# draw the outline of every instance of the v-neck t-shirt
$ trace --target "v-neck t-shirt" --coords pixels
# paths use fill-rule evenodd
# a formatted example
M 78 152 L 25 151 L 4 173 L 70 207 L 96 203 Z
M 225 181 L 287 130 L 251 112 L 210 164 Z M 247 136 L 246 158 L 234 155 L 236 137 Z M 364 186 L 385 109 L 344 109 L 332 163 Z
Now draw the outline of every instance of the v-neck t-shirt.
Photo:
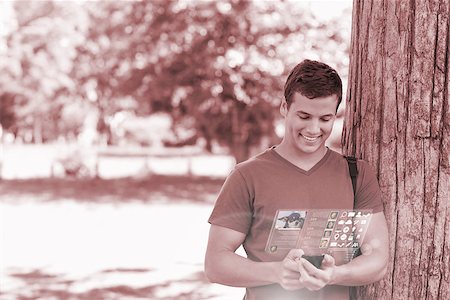
M 358 171 L 355 208 L 352 184 L 346 159 L 338 153 L 329 149 L 319 162 L 307 171 L 296 166 L 278 154 L 274 148 L 270 148 L 262 153 L 246 161 L 236 165 L 225 181 L 219 194 L 208 223 L 228 228 L 246 234 L 243 246 L 249 259 L 259 262 L 282 261 L 289 251 L 277 251 L 277 253 L 267 253 L 265 249 L 277 210 L 339 209 L 372 209 L 374 214 L 383 210 L 381 194 L 376 176 L 369 164 L 361 159 L 357 163 Z M 345 299 L 340 297 L 334 297 L 332 293 L 348 296 L 348 288 L 340 286 L 328 286 L 317 292 L 309 292 L 304 289 L 296 292 L 290 292 L 283 290 L 278 284 L 253 288 L 247 288 L 247 299 L 290 299 L 288 295 L 293 295 L 293 299 Z

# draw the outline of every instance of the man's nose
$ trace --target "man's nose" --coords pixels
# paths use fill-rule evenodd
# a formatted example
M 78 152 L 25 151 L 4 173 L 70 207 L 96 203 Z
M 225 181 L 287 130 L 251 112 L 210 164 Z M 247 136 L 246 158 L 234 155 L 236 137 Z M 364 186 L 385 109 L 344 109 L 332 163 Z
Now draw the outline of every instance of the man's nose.
M 316 134 L 320 133 L 320 127 L 319 120 L 317 120 L 311 119 L 309 123 L 308 122 L 307 131 L 310 134 Z

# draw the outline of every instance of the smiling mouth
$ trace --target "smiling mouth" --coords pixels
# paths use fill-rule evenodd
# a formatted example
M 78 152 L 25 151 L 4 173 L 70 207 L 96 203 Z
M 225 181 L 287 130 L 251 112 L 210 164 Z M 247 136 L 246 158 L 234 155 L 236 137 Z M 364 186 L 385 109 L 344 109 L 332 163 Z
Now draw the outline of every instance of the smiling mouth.
M 320 139 L 321 136 L 313 137 L 303 136 L 305 135 L 300 134 L 304 139 L 310 142 L 314 142 Z

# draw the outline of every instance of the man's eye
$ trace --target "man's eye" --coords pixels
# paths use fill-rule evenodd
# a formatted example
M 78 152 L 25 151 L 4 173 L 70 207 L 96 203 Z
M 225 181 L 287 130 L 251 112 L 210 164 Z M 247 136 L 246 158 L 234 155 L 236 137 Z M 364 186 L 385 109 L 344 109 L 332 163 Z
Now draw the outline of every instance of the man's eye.
M 299 118 L 303 120 L 309 119 L 309 117 L 307 116 L 300 116 L 299 114 Z

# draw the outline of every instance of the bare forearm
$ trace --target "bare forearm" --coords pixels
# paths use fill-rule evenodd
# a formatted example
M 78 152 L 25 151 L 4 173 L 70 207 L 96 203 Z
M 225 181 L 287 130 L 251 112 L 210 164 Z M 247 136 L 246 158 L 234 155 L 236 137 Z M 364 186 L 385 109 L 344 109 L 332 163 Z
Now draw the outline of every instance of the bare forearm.
M 377 281 L 381 280 L 384 276 L 386 272 L 386 262 L 383 254 L 379 253 L 373 253 L 370 255 L 363 255 L 356 258 L 347 264 L 336 267 L 331 284 L 350 286 L 358 286 L 370 284 Z
M 334 275 L 332 281 L 334 284 L 350 286 L 356 286 L 369 284 L 381 280 L 385 275 L 389 258 L 389 244 L 387 224 L 383 212 L 372 215 L 371 223 L 365 238 L 366 242 L 361 246 L 362 255 L 356 258 L 349 263 L 348 264 L 337 267 Z
M 214 256 L 216 258 L 207 258 L 205 262 L 205 271 L 207 278 L 212 282 L 237 287 L 251 287 L 271 284 L 276 282 L 276 274 L 275 270 L 277 266 L 277 262 L 256 262 L 232 252 L 227 251 L 223 251 Z

